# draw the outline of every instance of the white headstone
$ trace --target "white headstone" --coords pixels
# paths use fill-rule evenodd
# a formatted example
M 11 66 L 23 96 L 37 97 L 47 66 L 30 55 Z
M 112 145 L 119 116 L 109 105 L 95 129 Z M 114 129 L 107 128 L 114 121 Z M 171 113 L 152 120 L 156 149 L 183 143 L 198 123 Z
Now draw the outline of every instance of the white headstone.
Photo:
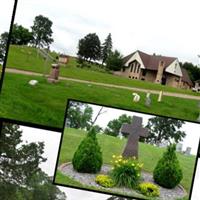
M 136 93 L 132 93 L 133 97 L 133 102 L 139 102 L 140 100 L 140 95 L 139 95 Z
M 33 86 L 37 84 L 39 82 L 36 80 L 31 80 L 28 82 L 30 83 L 28 84 Z
M 118 136 L 119 139 L 123 139 L 124 136 L 123 136 L 121 132 L 120 132 Z
M 162 100 L 163 91 L 160 91 L 159 93 L 158 102 L 161 102 Z
M 182 143 L 178 143 L 176 146 L 176 151 L 178 152 L 182 152 L 183 144 Z

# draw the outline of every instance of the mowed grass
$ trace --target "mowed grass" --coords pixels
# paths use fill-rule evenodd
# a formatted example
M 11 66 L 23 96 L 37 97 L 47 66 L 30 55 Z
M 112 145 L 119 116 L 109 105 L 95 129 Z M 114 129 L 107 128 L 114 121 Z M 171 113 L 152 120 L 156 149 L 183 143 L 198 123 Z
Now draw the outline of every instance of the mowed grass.
M 67 162 L 71 162 L 74 154 L 78 146 L 86 135 L 85 131 L 70 128 L 66 128 L 64 132 L 59 159 L 59 164 L 65 163 Z M 100 147 L 101 146 L 103 154 L 103 160 L 104 164 L 111 164 L 112 156 L 113 154 L 118 155 L 122 154 L 125 144 L 126 146 L 127 139 L 121 139 L 103 134 L 98 134 L 97 136 Z M 155 147 L 149 144 L 139 143 L 139 161 L 144 163 L 143 169 L 148 172 L 152 173 L 159 159 L 163 156 L 163 152 L 167 149 Z M 187 156 L 180 154 L 177 154 L 181 167 L 183 171 L 183 180 L 180 182 L 189 193 L 190 190 L 193 174 L 195 163 L 195 156 Z
M 163 96 L 163 102 L 157 102 L 158 95 L 152 95 L 152 103 L 151 107 L 146 107 L 145 104 L 146 93 L 139 93 L 142 99 L 137 103 L 132 102 L 132 91 L 123 89 L 110 88 L 101 86 L 89 85 L 84 83 L 80 83 L 69 81 L 61 81 L 57 84 L 51 84 L 43 77 L 22 75 L 20 74 L 15 74 L 5 73 L 4 82 L 1 94 L 0 105 L 0 117 L 3 117 L 13 119 L 45 125 L 55 127 L 62 128 L 67 101 L 70 98 L 78 100 L 87 101 L 91 103 L 103 104 L 106 106 L 113 106 L 119 108 L 159 115 L 178 118 L 188 120 L 196 121 L 199 113 L 197 107 L 198 101 L 194 100 L 190 100 L 172 97 Z M 31 86 L 27 83 L 32 79 L 39 80 L 39 84 L 35 86 Z
M 49 72 L 52 62 L 51 60 L 47 60 L 47 61 L 39 54 L 37 53 L 37 49 L 33 47 L 22 46 L 14 45 L 10 45 L 9 50 L 7 62 L 7 66 L 13 68 L 30 71 L 41 73 L 49 73 Z M 56 58 L 57 55 L 55 53 L 51 53 L 52 58 Z
M 181 93 L 193 95 L 200 95 L 200 93 L 196 93 L 189 90 L 180 89 L 153 83 L 139 80 L 130 80 L 130 79 L 114 75 L 111 74 L 100 68 L 95 65 L 92 65 L 92 68 L 82 68 L 76 67 L 77 63 L 76 58 L 70 56 L 69 62 L 66 66 L 62 66 L 60 70 L 60 75 L 66 77 L 97 82 L 117 85 L 133 87 L 141 88 L 146 89 L 167 91 L 168 92 Z M 45 63 L 45 61 L 42 57 L 37 55 L 37 50 L 31 47 L 11 45 L 10 47 L 7 64 L 7 67 L 36 72 L 48 74 L 50 70 L 51 62 Z M 52 53 L 53 57 L 55 57 L 58 55 L 56 53 Z

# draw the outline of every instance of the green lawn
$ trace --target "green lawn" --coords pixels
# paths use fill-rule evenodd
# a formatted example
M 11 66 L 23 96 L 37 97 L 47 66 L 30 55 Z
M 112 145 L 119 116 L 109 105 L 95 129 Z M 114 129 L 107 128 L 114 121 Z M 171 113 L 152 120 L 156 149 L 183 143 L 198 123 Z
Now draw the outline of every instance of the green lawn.
M 85 131 L 68 128 L 66 128 L 64 134 L 59 157 L 59 164 L 69 162 L 72 160 L 75 151 L 82 140 L 86 135 Z M 114 154 L 119 156 L 122 152 L 126 143 L 126 139 L 121 140 L 118 138 L 102 134 L 97 134 L 98 141 L 102 149 L 103 155 L 103 160 L 104 164 L 111 164 L 112 156 Z M 143 170 L 147 171 L 152 173 L 156 165 L 158 160 L 162 157 L 162 155 L 166 148 L 161 148 L 155 147 L 151 145 L 140 143 L 139 146 L 139 161 L 144 163 Z M 181 166 L 183 171 L 183 180 L 180 182 L 189 193 L 190 190 L 195 162 L 195 156 L 186 156 L 181 154 L 177 154 Z M 59 183 L 67 183 L 64 180 L 59 178 L 59 172 L 58 174 L 57 180 L 59 180 Z
M 75 78 L 83 80 L 87 80 L 97 82 L 111 84 L 126 86 L 135 87 L 154 90 L 161 90 L 171 92 L 181 93 L 193 95 L 200 95 L 200 93 L 196 93 L 189 90 L 178 89 L 173 87 L 165 86 L 149 82 L 138 80 L 131 80 L 127 78 L 117 76 L 110 74 L 104 70 L 97 67 L 94 64 L 91 69 L 85 68 L 80 68 L 76 67 L 77 63 L 75 58 L 71 57 L 69 62 L 66 66 L 62 66 L 60 71 L 60 75 L 66 77 Z M 12 45 L 10 47 L 7 63 L 8 68 L 14 68 L 19 69 L 36 72 L 43 73 L 49 73 L 50 69 L 50 63 L 45 64 L 45 60 L 40 56 L 37 55 L 36 49 L 29 47 L 23 47 Z M 57 53 L 52 53 L 55 58 Z
M 6 73 L 2 90 L 0 104 L 0 117 L 2 117 L 40 124 L 50 126 L 61 128 L 63 123 L 67 100 L 69 97 L 78 100 L 88 101 L 94 103 L 137 111 L 139 111 L 166 116 L 196 121 L 198 114 L 197 106 L 198 101 L 164 96 L 163 98 L 163 102 L 157 102 L 157 95 L 152 95 L 152 107 L 145 107 L 145 93 L 138 93 L 142 96 L 140 102 L 136 103 L 132 103 L 132 91 L 122 89 L 110 88 L 69 81 L 61 81 L 57 84 L 50 84 L 42 77 L 14 74 Z M 39 84 L 35 86 L 30 86 L 27 82 L 32 79 L 39 80 Z

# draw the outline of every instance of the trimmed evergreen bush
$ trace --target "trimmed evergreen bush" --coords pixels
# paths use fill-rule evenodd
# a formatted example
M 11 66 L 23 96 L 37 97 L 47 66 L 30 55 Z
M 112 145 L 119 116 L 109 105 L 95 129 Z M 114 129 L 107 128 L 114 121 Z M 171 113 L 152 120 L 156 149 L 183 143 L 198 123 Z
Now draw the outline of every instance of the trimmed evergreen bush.
M 175 187 L 179 184 L 183 177 L 182 170 L 180 166 L 179 162 L 176 155 L 176 147 L 175 145 L 171 145 L 166 149 L 168 150 L 164 153 L 162 158 L 158 161 L 157 165 L 154 170 L 153 175 L 155 182 L 161 186 L 165 187 L 166 188 L 170 188 L 170 189 Z
M 96 173 L 100 171 L 101 167 L 103 162 L 101 149 L 99 145 L 96 137 L 96 133 L 94 128 L 92 128 L 88 133 L 87 135 L 80 144 L 77 149 L 73 157 L 72 161 L 73 167 L 76 171 L 84 173 Z

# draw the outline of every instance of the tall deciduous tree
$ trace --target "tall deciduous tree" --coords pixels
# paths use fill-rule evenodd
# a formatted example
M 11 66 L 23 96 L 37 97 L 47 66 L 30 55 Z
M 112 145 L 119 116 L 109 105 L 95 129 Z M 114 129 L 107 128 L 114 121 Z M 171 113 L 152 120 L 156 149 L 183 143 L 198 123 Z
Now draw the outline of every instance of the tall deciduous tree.
M 31 41 L 33 38 L 32 32 L 31 32 L 26 28 L 21 25 L 15 24 L 13 26 L 11 37 L 10 43 L 12 44 L 21 45 L 26 45 L 31 42 Z
M 166 141 L 171 144 L 172 143 L 174 142 L 177 143 L 182 140 L 185 136 L 186 135 L 185 132 L 180 130 L 180 129 L 184 123 L 185 122 L 180 120 L 162 117 L 152 117 L 154 118 L 150 118 L 146 127 L 149 131 L 149 136 L 144 140 L 148 143 L 150 143 L 158 145 Z
M 46 161 L 46 160 L 42 155 L 44 151 L 44 143 L 40 142 L 36 143 L 23 144 L 21 139 L 22 133 L 18 125 L 14 125 L 9 123 L 3 123 L 2 128 L 0 134 L 0 198 L 7 200 L 18 200 L 25 199 L 30 200 L 37 199 L 33 197 L 37 194 L 39 200 L 47 199 L 51 199 L 64 200 L 63 193 L 58 190 L 55 185 L 50 185 L 50 180 L 44 172 L 42 172 L 39 166 L 40 163 Z M 38 196 L 39 190 L 44 196 Z M 56 197 L 57 198 L 48 198 L 51 197 Z
M 106 129 L 105 127 L 104 133 L 110 135 L 114 136 L 118 136 L 120 131 L 120 129 L 122 125 L 122 124 L 127 123 L 131 123 L 132 117 L 130 116 L 126 116 L 128 115 L 124 114 L 122 115 L 117 119 L 112 120 L 108 123 Z
M 80 58 L 87 61 L 95 60 L 99 60 L 101 56 L 101 43 L 97 34 L 95 33 L 90 33 L 83 38 L 79 40 L 78 49 L 78 53 L 77 53 L 79 57 Z
M 89 130 L 91 126 L 92 122 L 92 118 L 93 110 L 91 107 L 86 104 L 71 101 L 69 105 L 69 107 L 67 113 L 66 126 L 73 128 L 77 128 Z
M 45 47 L 49 48 L 49 45 L 54 41 L 52 37 L 52 32 L 53 34 L 52 27 L 53 22 L 46 17 L 43 16 L 43 15 L 39 15 L 35 17 L 34 23 L 32 27 L 33 39 L 33 44 L 37 47 Z
M 113 70 L 116 71 L 121 69 L 123 65 L 123 59 L 122 59 L 123 57 L 119 51 L 118 50 L 114 50 L 116 51 L 110 53 L 106 60 L 106 66 L 109 70 Z
M 102 46 L 102 64 L 106 62 L 107 59 L 112 51 L 112 40 L 111 33 L 109 33 L 109 34 L 105 40 L 105 41 Z

